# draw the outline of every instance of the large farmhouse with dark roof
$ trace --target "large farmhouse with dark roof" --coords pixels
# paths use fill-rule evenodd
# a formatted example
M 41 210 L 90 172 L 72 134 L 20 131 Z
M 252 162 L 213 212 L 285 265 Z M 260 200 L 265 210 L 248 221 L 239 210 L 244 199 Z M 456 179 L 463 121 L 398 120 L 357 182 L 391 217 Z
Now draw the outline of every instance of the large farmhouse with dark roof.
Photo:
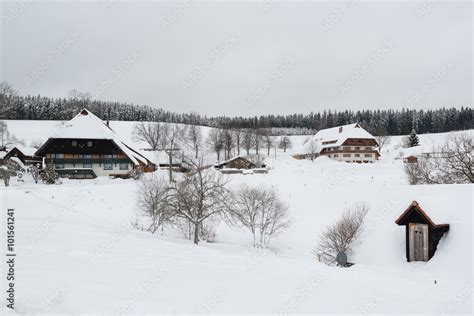
M 100 176 L 127 177 L 130 171 L 134 169 L 139 169 L 146 172 L 156 170 L 156 165 L 137 150 L 126 144 L 120 140 L 115 132 L 110 128 L 109 124 L 104 122 L 88 110 L 84 109 L 72 119 L 67 122 L 36 151 L 35 155 L 45 157 L 45 163 L 53 165 L 55 169 L 60 175 L 71 178 L 93 178 Z

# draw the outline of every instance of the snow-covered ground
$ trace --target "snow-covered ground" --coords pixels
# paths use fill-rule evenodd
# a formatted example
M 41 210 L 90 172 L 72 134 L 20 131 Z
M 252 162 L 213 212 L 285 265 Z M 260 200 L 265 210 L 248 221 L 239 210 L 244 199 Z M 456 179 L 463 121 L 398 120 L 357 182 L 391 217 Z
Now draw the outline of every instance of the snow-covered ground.
M 16 219 L 16 307 L 18 313 L 68 313 L 73 312 L 130 313 L 223 313 L 227 312 L 286 313 L 426 313 L 430 314 L 471 313 L 473 280 L 472 267 L 473 185 L 436 185 L 409 186 L 405 177 L 402 161 L 396 158 L 411 151 L 400 147 L 402 137 L 393 137 L 386 147 L 381 162 L 366 165 L 339 163 L 323 157 L 313 162 L 292 159 L 289 154 L 298 152 L 307 136 L 292 136 L 293 147 L 289 153 L 266 157 L 271 169 L 267 175 L 230 175 L 231 184 L 272 185 L 278 189 L 281 199 L 288 203 L 292 224 L 286 232 L 272 241 L 270 250 L 263 251 L 251 248 L 251 237 L 245 232 L 220 223 L 214 243 L 202 243 L 197 246 L 173 233 L 152 234 L 136 230 L 131 225 L 139 214 L 135 204 L 137 182 L 130 180 L 99 178 L 92 180 L 66 180 L 60 185 L 34 184 L 26 174 L 25 184 L 13 179 L 10 187 L 0 189 L 1 209 L 14 208 Z M 361 200 L 370 205 L 365 231 L 355 256 L 349 258 L 355 265 L 347 269 L 326 266 L 315 259 L 310 251 L 317 245 L 318 235 L 339 217 L 345 208 Z M 441 241 L 434 257 L 427 263 L 407 263 L 405 256 L 405 229 L 393 223 L 413 200 L 417 200 L 436 223 L 450 223 L 450 231 Z M 7 121 L 9 131 L 28 142 L 36 138 L 46 138 L 53 122 L 31 122 Z M 420 135 L 421 151 L 429 151 L 434 144 L 441 144 L 449 134 Z M 130 139 L 133 123 L 112 121 L 112 126 L 123 139 Z M 2 218 L 2 235 L 5 228 L 5 214 Z

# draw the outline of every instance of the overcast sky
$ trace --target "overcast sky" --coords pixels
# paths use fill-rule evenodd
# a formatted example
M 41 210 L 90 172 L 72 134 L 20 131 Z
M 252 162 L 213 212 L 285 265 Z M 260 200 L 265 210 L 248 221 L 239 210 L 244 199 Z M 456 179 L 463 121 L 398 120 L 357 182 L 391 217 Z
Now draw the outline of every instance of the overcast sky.
M 305 113 L 326 109 L 436 108 L 443 106 L 472 106 L 472 64 L 473 8 L 470 2 L 444 3 L 440 1 L 406 2 L 298 2 L 194 2 L 185 1 L 163 2 L 112 1 L 98 2 L 2 2 L 1 80 L 9 81 L 21 94 L 39 94 L 54 97 L 65 97 L 71 89 L 90 92 L 94 98 L 143 104 L 178 112 L 194 111 L 209 115 L 239 115 Z

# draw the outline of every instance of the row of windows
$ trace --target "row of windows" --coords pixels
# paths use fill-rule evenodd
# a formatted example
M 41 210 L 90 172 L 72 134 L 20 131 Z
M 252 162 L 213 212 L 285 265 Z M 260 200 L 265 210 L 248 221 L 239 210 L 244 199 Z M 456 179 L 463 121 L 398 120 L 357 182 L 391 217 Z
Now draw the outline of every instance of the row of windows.
M 92 159 L 92 155 L 90 154 L 76 154 L 72 156 L 75 158 L 90 159 Z M 65 154 L 61 153 L 52 153 L 50 158 L 63 159 L 65 158 Z M 105 154 L 100 156 L 102 157 L 100 158 L 118 158 L 118 155 L 116 154 Z
M 103 170 L 113 170 L 113 164 L 111 163 L 104 163 L 103 166 Z M 119 169 L 122 170 L 128 170 L 129 168 L 129 164 L 127 163 L 120 163 L 119 165 Z M 55 169 L 63 169 L 65 168 L 64 164 L 55 164 Z M 86 164 L 83 164 L 83 168 L 92 168 L 92 164 L 88 163 L 84 163 Z
M 343 154 L 342 157 L 352 157 L 352 154 Z M 372 157 L 372 154 L 364 154 L 364 157 Z M 333 156 L 334 158 L 338 158 L 339 156 L 339 154 L 334 154 Z M 354 157 L 361 157 L 361 155 L 359 154 L 354 154 Z M 328 157 L 331 157 L 331 155 L 328 155 Z
M 76 147 L 78 144 L 76 140 L 72 140 L 71 145 L 74 147 Z M 92 147 L 92 141 L 87 141 L 87 147 Z

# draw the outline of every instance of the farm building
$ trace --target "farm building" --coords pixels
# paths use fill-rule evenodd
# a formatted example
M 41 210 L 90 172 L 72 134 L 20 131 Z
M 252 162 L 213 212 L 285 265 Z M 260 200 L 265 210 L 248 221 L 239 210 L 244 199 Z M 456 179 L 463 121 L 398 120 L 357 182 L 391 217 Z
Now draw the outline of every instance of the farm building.
M 37 149 L 32 147 L 29 147 L 15 146 L 4 155 L 3 159 L 10 159 L 14 157 L 18 158 L 24 165 L 31 165 L 42 164 L 43 157 L 39 156 L 36 156 L 35 153 Z
M 160 150 L 144 150 L 140 152 L 158 166 L 162 169 L 168 169 L 171 167 L 172 171 L 182 172 L 186 172 L 190 169 L 183 159 L 184 155 L 183 150 L 177 149 L 172 151 Z M 170 165 L 170 153 L 172 157 Z
M 100 176 L 127 177 L 132 170 L 137 169 L 147 172 L 156 170 L 156 165 L 142 154 L 120 140 L 116 134 L 110 127 L 108 123 L 104 122 L 88 110 L 84 109 L 72 119 L 66 123 L 37 150 L 35 154 L 37 156 L 45 157 L 45 163 L 53 165 L 56 171 L 63 177 L 76 178 L 93 178 Z
M 403 162 L 406 163 L 417 163 L 418 161 L 418 160 L 417 156 L 413 155 L 409 155 L 411 156 L 408 156 L 404 158 L 403 157 Z
M 318 154 L 323 155 L 338 161 L 364 163 L 374 162 L 378 160 L 380 156 L 378 143 L 374 136 L 361 127 L 358 123 L 347 125 L 321 130 L 311 139 L 316 142 L 318 149 Z
M 437 249 L 438 243 L 444 234 L 449 231 L 449 224 L 435 224 L 432 220 L 416 201 L 413 201 L 410 205 L 400 216 L 395 222 L 397 225 L 406 226 L 406 255 L 407 261 L 427 261 L 433 257 Z
M 241 173 L 247 170 L 251 170 L 255 173 L 267 173 L 265 164 L 255 162 L 248 158 L 240 156 L 239 156 L 214 164 L 215 168 L 220 170 L 225 173 Z

